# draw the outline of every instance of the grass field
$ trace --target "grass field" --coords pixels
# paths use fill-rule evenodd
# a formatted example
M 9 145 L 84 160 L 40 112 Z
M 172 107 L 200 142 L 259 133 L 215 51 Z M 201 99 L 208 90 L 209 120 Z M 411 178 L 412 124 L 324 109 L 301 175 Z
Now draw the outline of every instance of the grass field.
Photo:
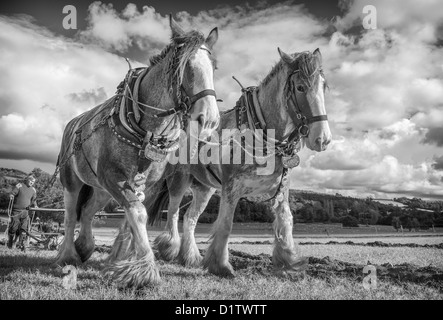
M 319 238 L 317 234 L 297 239 L 300 254 L 310 257 L 308 270 L 299 274 L 284 274 L 275 272 L 270 261 L 272 246 L 267 238 L 249 238 L 255 242 L 245 240 L 238 234 L 231 238 L 231 262 L 238 275 L 233 279 L 219 278 L 200 268 L 185 268 L 175 263 L 158 262 L 163 281 L 159 286 L 146 288 L 138 291 L 126 290 L 119 290 L 112 280 L 101 272 L 107 253 L 95 252 L 89 261 L 78 268 L 77 290 L 65 290 L 62 284 L 64 275 L 60 268 L 52 268 L 51 264 L 56 256 L 56 251 L 31 250 L 24 254 L 18 251 L 7 250 L 4 246 L 0 246 L 0 300 L 17 299 L 57 300 L 62 299 L 89 299 L 108 300 L 113 299 L 124 300 L 128 299 L 207 300 L 223 299 L 246 300 L 339 299 L 382 299 L 441 300 L 443 296 L 443 249 L 439 247 L 424 247 L 443 243 L 443 237 L 436 235 L 417 235 L 410 237 L 393 235 L 376 238 L 353 234 L 348 239 L 344 236 Z M 376 289 L 368 290 L 363 287 L 363 267 L 369 262 L 377 268 L 378 281 Z M 199 248 L 204 251 L 208 246 L 207 241 L 198 241 Z

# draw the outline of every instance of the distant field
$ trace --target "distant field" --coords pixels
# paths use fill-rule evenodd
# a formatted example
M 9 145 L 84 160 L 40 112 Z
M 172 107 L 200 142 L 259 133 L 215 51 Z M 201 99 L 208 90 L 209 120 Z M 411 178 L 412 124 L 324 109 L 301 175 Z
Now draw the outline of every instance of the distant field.
M 361 235 L 366 234 L 370 235 L 387 234 L 402 234 L 401 231 L 397 232 L 392 226 L 379 225 L 373 226 L 372 225 L 368 226 L 362 225 L 357 228 L 345 228 L 339 223 L 334 224 L 304 223 L 295 223 L 293 231 L 294 236 L 310 234 L 323 235 L 327 236 L 329 232 L 329 236 L 338 235 Z M 233 223 L 233 233 L 262 234 L 272 234 L 272 223 Z M 96 222 L 94 225 L 97 228 L 118 228 L 122 221 L 122 219 L 108 218 Z M 212 224 L 198 223 L 196 230 L 197 233 L 203 233 L 210 232 Z M 435 228 L 435 233 L 432 228 L 427 230 L 420 230 L 418 233 L 422 234 L 432 234 L 439 233 L 443 234 L 443 228 Z M 153 226 L 149 226 L 148 229 L 153 230 L 162 230 L 167 222 L 164 219 L 159 225 Z M 403 234 L 417 234 L 415 231 L 411 232 L 404 228 Z M 179 225 L 179 231 L 182 227 L 182 223 L 180 220 Z
M 367 226 L 363 225 L 355 228 L 343 228 L 341 224 L 315 224 L 295 223 L 293 230 L 293 236 L 296 238 L 306 239 L 313 238 L 311 239 L 325 238 L 330 240 L 344 238 L 359 238 L 390 237 L 393 239 L 404 237 L 415 237 L 443 235 L 443 228 L 438 228 L 425 230 L 421 230 L 418 232 L 405 230 L 397 232 L 392 226 Z M 237 235 L 244 235 L 249 237 L 272 238 L 273 234 L 272 223 L 234 223 L 233 226 L 232 234 Z M 110 229 L 117 229 L 124 220 L 120 218 L 108 218 L 94 221 L 93 226 L 99 235 L 101 230 Z M 202 238 L 208 238 L 211 232 L 212 224 L 199 223 L 196 228 L 196 236 Z M 166 221 L 162 221 L 160 225 L 148 226 L 148 232 L 156 234 L 164 229 Z M 0 214 L 0 238 L 2 233 L 6 228 L 7 214 Z M 180 232 L 182 232 L 182 221 L 179 221 L 178 227 Z

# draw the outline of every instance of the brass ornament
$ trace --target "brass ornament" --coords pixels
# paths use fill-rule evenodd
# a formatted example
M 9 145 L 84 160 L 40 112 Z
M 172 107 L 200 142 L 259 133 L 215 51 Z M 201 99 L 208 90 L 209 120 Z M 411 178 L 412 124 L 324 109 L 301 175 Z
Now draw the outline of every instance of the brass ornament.
M 296 154 L 295 154 L 291 156 L 283 156 L 282 159 L 282 164 L 284 168 L 291 169 L 298 166 L 300 163 L 300 159 L 298 155 Z

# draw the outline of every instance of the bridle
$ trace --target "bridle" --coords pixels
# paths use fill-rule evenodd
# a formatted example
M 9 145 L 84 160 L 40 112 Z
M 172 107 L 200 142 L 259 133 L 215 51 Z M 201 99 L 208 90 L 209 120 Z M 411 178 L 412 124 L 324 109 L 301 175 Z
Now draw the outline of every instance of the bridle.
M 175 107 L 155 115 L 153 117 L 160 118 L 179 113 L 181 112 L 185 116 L 189 115 L 190 111 L 191 111 L 193 106 L 197 101 L 206 96 L 214 96 L 216 99 L 216 94 L 215 90 L 211 89 L 205 89 L 194 95 L 190 97 L 187 93 L 183 85 L 180 85 L 181 94 L 180 95 L 180 99 L 178 103 Z
M 307 137 L 309 134 L 309 125 L 315 122 L 324 121 L 328 121 L 327 115 L 320 115 L 314 116 L 307 100 L 306 91 L 303 92 L 294 87 L 294 81 L 292 80 L 293 76 L 301 71 L 298 69 L 289 74 L 285 87 L 285 92 L 288 92 L 287 99 L 286 109 L 292 120 L 296 129 L 290 134 L 288 138 L 288 142 L 290 142 L 296 138 L 297 136 L 302 137 Z M 315 72 L 321 72 L 320 70 Z

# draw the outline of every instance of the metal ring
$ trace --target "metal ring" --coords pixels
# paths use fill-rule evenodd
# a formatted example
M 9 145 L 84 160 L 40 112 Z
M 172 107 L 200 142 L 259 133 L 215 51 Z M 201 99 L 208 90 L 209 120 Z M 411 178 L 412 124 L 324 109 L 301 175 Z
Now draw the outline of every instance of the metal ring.
M 307 137 L 309 133 L 309 127 L 307 125 L 303 125 L 299 127 L 298 131 L 300 135 L 300 136 L 305 137 Z M 304 127 L 306 131 L 304 134 L 302 131 L 302 130 Z

